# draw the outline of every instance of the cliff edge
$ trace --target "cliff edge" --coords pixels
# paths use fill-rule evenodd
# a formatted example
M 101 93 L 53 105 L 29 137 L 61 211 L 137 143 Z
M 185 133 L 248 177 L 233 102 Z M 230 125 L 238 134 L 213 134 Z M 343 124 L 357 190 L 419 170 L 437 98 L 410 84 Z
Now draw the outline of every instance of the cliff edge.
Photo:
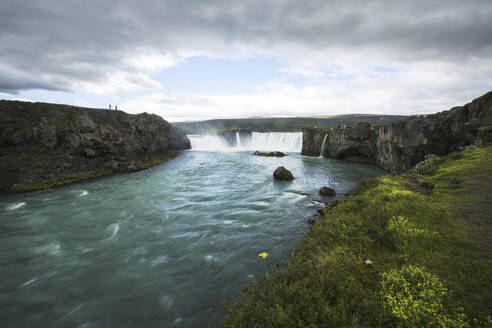
M 83 108 L 63 105 L 1 100 L 0 105 L 0 191 L 24 191 L 45 189 L 73 182 L 116 172 L 125 172 L 136 171 L 162 162 L 175 156 L 176 150 L 189 149 L 191 144 L 184 132 L 169 123 L 157 115 L 144 114 L 132 115 L 121 111 Z
M 376 164 L 392 173 L 401 173 L 411 168 L 424 159 L 426 154 L 444 155 L 458 150 L 475 142 L 480 135 L 489 133 L 492 128 L 492 91 L 468 104 L 432 115 L 411 116 L 406 119 L 384 126 L 372 126 L 363 123 L 354 128 L 349 127 L 326 130 L 304 129 L 302 155 L 321 155 L 327 157 L 361 161 Z

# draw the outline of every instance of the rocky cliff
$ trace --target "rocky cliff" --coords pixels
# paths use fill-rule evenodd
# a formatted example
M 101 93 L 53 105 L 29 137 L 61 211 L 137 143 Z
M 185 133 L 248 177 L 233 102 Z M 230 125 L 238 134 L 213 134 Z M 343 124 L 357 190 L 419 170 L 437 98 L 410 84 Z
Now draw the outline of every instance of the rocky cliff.
M 143 114 L 133 115 L 120 111 L 82 108 L 78 107 L 40 103 L 31 103 L 15 101 L 0 101 L 0 191 L 19 191 L 44 189 L 80 180 L 104 175 L 114 172 L 123 172 L 134 171 L 154 165 L 173 157 L 178 149 L 190 149 L 190 142 L 183 131 L 173 126 L 157 115 Z
M 455 151 L 476 141 L 478 137 L 491 129 L 492 123 L 492 91 L 474 100 L 471 103 L 432 115 L 411 116 L 406 119 L 384 126 L 371 126 L 367 124 L 360 124 L 356 127 L 340 128 L 327 130 L 303 129 L 303 155 L 320 155 L 323 139 L 326 135 L 325 145 L 322 156 L 328 157 L 361 161 L 377 164 L 392 173 L 399 173 L 410 169 L 423 159 L 428 154 L 443 155 Z

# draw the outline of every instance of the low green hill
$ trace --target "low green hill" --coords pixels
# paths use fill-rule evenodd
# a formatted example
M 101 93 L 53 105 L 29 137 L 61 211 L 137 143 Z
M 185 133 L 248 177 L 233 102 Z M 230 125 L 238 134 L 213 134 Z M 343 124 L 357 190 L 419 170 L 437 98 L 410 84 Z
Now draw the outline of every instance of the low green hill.
M 355 114 L 353 115 L 340 115 L 326 118 L 304 117 L 272 118 L 236 119 L 221 119 L 193 122 L 174 122 L 173 125 L 180 127 L 189 134 L 204 134 L 213 132 L 224 129 L 244 129 L 259 132 L 299 132 L 304 128 L 312 128 L 327 129 L 345 125 L 348 126 L 355 126 L 360 123 L 367 122 L 373 125 L 384 125 L 399 120 L 403 119 L 407 116 L 391 115 L 373 115 Z

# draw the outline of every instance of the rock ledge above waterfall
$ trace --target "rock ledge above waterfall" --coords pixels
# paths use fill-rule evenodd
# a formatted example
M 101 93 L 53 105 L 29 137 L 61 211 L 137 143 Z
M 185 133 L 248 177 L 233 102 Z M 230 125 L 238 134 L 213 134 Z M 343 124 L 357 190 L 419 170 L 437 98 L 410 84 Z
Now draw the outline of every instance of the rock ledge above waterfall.
M 84 108 L 73 106 L 15 101 L 0 101 L 0 191 L 23 191 L 45 189 L 81 180 L 100 176 L 115 172 L 126 172 L 139 170 L 162 162 L 176 155 L 175 150 L 190 149 L 190 141 L 182 130 L 172 125 L 159 116 L 145 113 L 136 115 L 128 114 L 122 111 Z

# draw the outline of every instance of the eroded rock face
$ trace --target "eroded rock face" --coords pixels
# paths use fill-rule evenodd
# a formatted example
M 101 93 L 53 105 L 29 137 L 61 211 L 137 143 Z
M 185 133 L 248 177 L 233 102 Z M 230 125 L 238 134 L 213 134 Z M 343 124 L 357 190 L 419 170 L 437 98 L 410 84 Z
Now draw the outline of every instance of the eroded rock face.
M 322 144 L 323 139 L 325 135 L 328 131 L 327 130 L 315 129 L 305 128 L 302 130 L 303 134 L 303 141 L 301 154 L 309 156 L 316 156 L 320 155 Z
M 274 178 L 278 180 L 289 181 L 294 179 L 294 177 L 291 172 L 284 167 L 278 167 L 274 172 L 273 174 Z
M 328 157 L 367 162 L 376 164 L 392 173 L 400 173 L 411 168 L 424 159 L 426 154 L 444 155 L 457 150 L 474 142 L 482 129 L 486 128 L 492 124 L 492 92 L 490 92 L 466 105 L 432 115 L 411 116 L 404 120 L 385 126 L 371 126 L 367 124 L 361 124 L 354 128 L 339 128 L 326 131 L 308 129 L 303 131 L 303 146 L 302 155 L 320 155 L 322 138 L 327 134 L 323 156 Z
M 157 163 L 170 155 L 173 150 L 190 149 L 190 141 L 180 129 L 176 128 L 157 115 L 142 114 L 132 115 L 119 111 L 81 108 L 71 106 L 13 101 L 0 101 L 0 176 L 9 176 L 9 183 L 0 184 L 0 190 L 7 190 L 17 186 L 31 187 L 44 185 L 49 186 L 53 181 L 76 180 L 85 177 L 102 175 L 116 171 L 121 172 L 131 171 Z

